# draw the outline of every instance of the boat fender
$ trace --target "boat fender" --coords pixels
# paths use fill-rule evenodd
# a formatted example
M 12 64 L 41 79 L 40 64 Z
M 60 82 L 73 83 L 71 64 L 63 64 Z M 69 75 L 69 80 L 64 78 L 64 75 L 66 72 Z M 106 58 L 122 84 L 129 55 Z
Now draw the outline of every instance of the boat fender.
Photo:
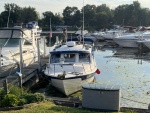
M 98 68 L 96 71 L 97 74 L 100 74 L 100 70 Z

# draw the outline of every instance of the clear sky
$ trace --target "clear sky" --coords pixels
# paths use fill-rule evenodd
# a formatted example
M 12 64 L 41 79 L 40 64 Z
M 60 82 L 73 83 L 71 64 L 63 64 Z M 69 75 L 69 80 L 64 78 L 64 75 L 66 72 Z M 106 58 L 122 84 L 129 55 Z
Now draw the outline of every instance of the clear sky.
M 26 7 L 30 6 L 36 8 L 36 12 L 37 11 L 41 14 L 46 11 L 50 11 L 54 13 L 62 13 L 66 6 L 71 6 L 69 7 L 75 6 L 79 8 L 77 9 L 81 9 L 83 5 L 83 0 L 0 0 L 0 12 L 4 11 L 4 4 L 7 3 L 14 3 L 21 7 Z M 132 2 L 137 0 L 135 0 L 84 0 L 84 5 L 88 4 L 93 5 L 93 4 L 97 6 L 103 4 L 107 4 L 107 6 L 108 6 L 112 9 L 116 8 L 118 6 L 124 4 L 130 4 L 134 3 Z M 150 0 L 138 0 L 140 3 L 142 7 L 146 8 L 150 8 Z

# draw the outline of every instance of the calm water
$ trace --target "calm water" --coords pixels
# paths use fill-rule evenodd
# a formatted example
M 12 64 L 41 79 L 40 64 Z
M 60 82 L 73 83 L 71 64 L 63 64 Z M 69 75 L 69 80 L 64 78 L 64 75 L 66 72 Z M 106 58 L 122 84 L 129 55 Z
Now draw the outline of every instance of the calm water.
M 111 46 L 104 46 L 104 43 L 99 42 L 95 48 L 95 57 L 97 64 L 98 69 L 100 69 L 101 73 L 102 74 L 96 75 L 95 74 L 96 80 L 96 82 L 100 84 L 113 85 L 120 85 L 121 89 L 121 107 L 126 107 L 143 108 L 147 109 L 150 102 L 150 54 L 149 52 L 145 52 L 143 55 L 139 54 L 138 50 L 137 49 L 119 48 L 117 47 L 115 48 Z M 52 48 L 47 47 L 46 50 L 46 54 L 48 54 L 48 51 L 52 49 Z M 43 48 L 42 44 L 44 43 L 41 39 L 41 48 Z M 54 40 L 55 43 L 55 39 L 51 39 Z

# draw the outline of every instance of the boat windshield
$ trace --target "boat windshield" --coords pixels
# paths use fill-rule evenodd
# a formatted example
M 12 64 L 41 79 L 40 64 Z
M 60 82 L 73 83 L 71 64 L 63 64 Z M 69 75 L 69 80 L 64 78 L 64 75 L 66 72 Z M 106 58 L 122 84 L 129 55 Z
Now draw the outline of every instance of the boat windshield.
M 63 62 L 75 62 L 75 54 L 64 54 L 64 57 L 65 61 Z
M 0 47 L 19 47 L 19 43 L 21 39 L 19 38 L 0 38 Z
M 50 62 L 53 63 L 59 63 L 60 61 L 60 54 L 52 54 L 51 57 Z
M 88 53 L 80 53 L 79 56 L 79 62 L 90 62 L 90 54 Z

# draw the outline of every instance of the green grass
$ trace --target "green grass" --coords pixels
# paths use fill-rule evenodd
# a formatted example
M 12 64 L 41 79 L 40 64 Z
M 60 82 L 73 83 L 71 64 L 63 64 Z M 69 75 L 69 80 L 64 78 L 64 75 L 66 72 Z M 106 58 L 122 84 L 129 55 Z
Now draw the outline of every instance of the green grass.
M 79 108 L 66 107 L 57 105 L 56 106 L 53 102 L 49 101 L 44 101 L 46 102 L 34 103 L 25 105 L 23 109 L 18 110 L 4 111 L 0 111 L 0 113 L 103 113 L 101 112 L 97 112 L 86 110 Z M 132 110 L 125 110 L 124 109 L 125 113 L 137 113 Z M 118 113 L 117 111 L 116 113 Z

